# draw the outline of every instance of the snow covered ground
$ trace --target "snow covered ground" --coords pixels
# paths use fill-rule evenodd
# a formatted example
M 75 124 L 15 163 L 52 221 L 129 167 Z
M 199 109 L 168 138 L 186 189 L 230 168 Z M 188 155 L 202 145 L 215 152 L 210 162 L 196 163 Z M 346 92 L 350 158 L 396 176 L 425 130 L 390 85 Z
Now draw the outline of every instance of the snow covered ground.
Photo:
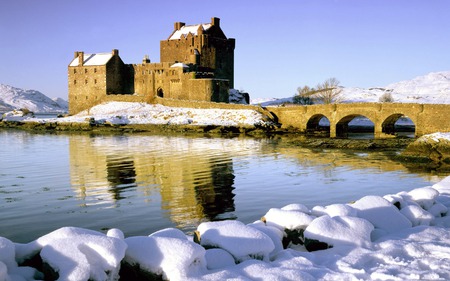
M 33 268 L 17 265 L 27 259 L 37 254 L 59 274 L 59 280 L 116 280 L 123 262 L 172 280 L 353 280 L 450 280 L 450 176 L 431 186 L 416 188 L 410 191 L 387 195 L 383 197 L 367 195 L 354 203 L 319 206 L 309 209 L 298 203 L 288 205 L 280 209 L 270 208 L 261 221 L 246 224 L 239 221 L 206 222 L 199 225 L 197 231 L 200 241 L 196 244 L 193 238 L 174 228 L 164 229 L 146 236 L 125 237 L 120 229 L 110 229 L 106 234 L 82 228 L 64 227 L 41 237 L 27 244 L 15 243 L 0 236 L 0 280 L 39 280 L 44 276 Z M 323 250 L 307 252 L 317 240 L 322 242 Z M 282 244 L 288 235 L 291 241 L 285 249 Z
M 22 116 L 21 112 L 10 112 L 5 114 L 2 118 L 6 121 L 42 122 L 74 123 L 79 122 L 88 122 L 89 118 L 95 118 L 96 123 L 105 124 L 143 124 L 166 125 L 199 125 L 236 126 L 244 127 L 247 126 L 264 125 L 266 122 L 263 115 L 254 110 L 208 109 L 198 109 L 169 107 L 157 104 L 136 103 L 124 102 L 108 102 L 110 103 L 101 104 L 73 116 L 61 118 L 40 119 L 27 116 Z

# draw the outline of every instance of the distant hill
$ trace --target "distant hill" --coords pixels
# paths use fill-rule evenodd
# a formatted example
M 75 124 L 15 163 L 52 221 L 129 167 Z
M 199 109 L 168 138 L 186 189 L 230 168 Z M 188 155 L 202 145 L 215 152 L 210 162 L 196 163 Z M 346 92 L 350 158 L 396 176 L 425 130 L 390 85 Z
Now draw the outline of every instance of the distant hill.
M 51 113 L 49 112 L 57 113 L 68 112 L 68 103 L 64 99 L 58 98 L 54 100 L 50 98 L 38 91 L 32 90 L 26 90 L 18 88 L 13 87 L 8 85 L 0 84 L 0 112 L 4 112 L 9 111 L 15 109 L 26 108 L 33 112 L 38 113 Z
M 408 103 L 425 103 L 446 104 L 450 104 L 450 71 L 444 71 L 442 72 L 433 72 L 426 75 L 417 77 L 413 79 L 399 82 L 388 85 L 384 87 L 376 87 L 367 89 L 354 87 L 343 87 L 341 95 L 342 99 L 341 103 L 364 102 L 378 102 L 381 96 L 389 92 L 395 102 Z M 292 101 L 292 97 L 278 99 L 274 98 L 268 99 L 255 99 L 250 102 L 253 104 L 260 104 L 264 106 L 270 105 L 274 105 Z

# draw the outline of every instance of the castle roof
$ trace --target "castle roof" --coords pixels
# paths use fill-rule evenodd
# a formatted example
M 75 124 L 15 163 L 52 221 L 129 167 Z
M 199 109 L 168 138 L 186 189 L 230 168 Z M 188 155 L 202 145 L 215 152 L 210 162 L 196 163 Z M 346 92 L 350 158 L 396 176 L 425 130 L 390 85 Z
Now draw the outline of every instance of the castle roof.
M 91 66 L 104 65 L 113 57 L 113 53 L 99 53 L 95 54 L 84 54 L 83 65 L 86 66 Z M 79 64 L 78 57 L 75 57 L 69 65 L 70 66 L 78 66 Z
M 206 31 L 213 25 L 210 23 L 206 24 L 199 24 L 193 25 L 183 26 L 178 30 L 175 31 L 169 38 L 169 40 L 174 40 L 184 38 L 186 38 L 190 32 L 192 34 L 195 35 L 193 36 L 198 35 L 198 32 L 200 25 L 204 31 Z
M 172 68 L 180 67 L 185 68 L 189 68 L 189 66 L 183 63 L 176 63 L 170 66 Z

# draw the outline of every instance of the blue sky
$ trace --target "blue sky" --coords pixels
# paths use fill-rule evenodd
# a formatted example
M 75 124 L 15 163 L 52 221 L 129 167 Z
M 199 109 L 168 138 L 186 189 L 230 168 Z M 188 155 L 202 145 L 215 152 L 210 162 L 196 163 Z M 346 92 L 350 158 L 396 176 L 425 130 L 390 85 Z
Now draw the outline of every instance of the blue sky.
M 437 71 L 450 70 L 450 0 L 337 0 L 235 1 L 169 1 L 41 0 L 2 0 L 0 4 L 0 83 L 22 88 L 39 90 L 50 97 L 61 97 L 67 99 L 67 66 L 73 57 L 74 50 L 88 53 L 107 52 L 117 48 L 124 63 L 140 63 L 144 55 L 148 54 L 152 62 L 159 62 L 159 41 L 168 38 L 172 31 L 174 22 L 181 21 L 187 24 L 208 23 L 212 17 L 220 17 L 222 28 L 227 37 L 236 39 L 235 60 L 235 88 L 249 92 L 252 98 L 287 97 L 294 95 L 298 87 L 306 85 L 312 86 L 334 76 L 346 87 L 377 87 Z

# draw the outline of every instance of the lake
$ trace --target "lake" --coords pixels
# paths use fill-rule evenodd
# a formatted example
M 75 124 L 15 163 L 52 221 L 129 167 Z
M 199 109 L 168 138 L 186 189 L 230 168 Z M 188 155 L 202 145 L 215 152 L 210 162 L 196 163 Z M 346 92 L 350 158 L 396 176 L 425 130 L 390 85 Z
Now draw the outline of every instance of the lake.
M 59 134 L 37 134 L 24 131 L 0 130 L 0 235 L 16 242 L 28 242 L 63 226 L 76 226 L 101 231 L 119 227 L 127 236 L 146 235 L 167 227 L 177 227 L 190 235 L 202 221 L 234 219 L 249 223 L 259 219 L 272 207 L 281 207 L 291 203 L 301 203 L 310 208 L 315 206 L 350 202 L 367 195 L 382 195 L 395 193 L 433 184 L 448 175 L 407 167 L 391 158 L 399 151 L 357 151 L 333 149 L 311 149 L 292 145 L 290 139 L 285 137 L 261 138 L 242 137 L 228 138 L 141 134 L 129 135 Z

